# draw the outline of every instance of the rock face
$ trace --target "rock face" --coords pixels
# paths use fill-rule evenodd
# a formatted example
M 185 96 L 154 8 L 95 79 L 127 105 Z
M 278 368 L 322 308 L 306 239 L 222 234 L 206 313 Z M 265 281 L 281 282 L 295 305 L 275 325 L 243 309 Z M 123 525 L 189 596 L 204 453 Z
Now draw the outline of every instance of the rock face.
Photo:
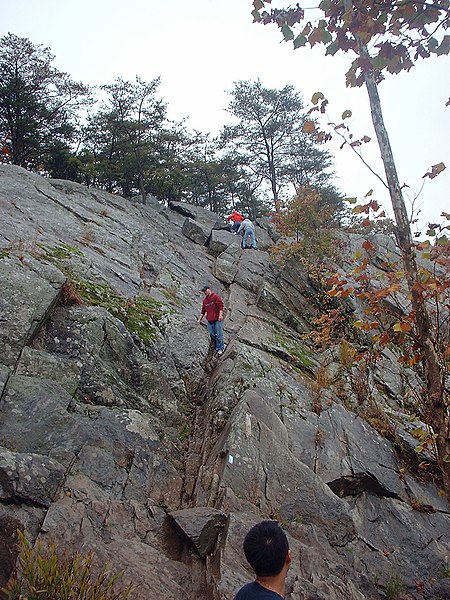
M 7 580 L 15 560 L 14 532 L 20 527 L 34 539 L 54 540 L 66 549 L 94 552 L 97 566 L 109 563 L 137 586 L 131 598 L 148 600 L 160 598 L 230 600 L 240 586 L 252 577 L 241 550 L 245 532 L 260 519 L 276 518 L 287 530 L 293 556 L 286 597 L 293 600 L 357 600 L 402 597 L 417 600 L 449 599 L 450 514 L 437 486 L 407 470 L 398 449 L 355 412 L 358 404 L 352 384 L 360 374 L 342 358 L 339 347 L 320 351 L 303 339 L 321 309 L 320 290 L 298 263 L 277 268 L 267 251 L 278 237 L 263 218 L 257 224 L 258 251 L 242 250 L 216 214 L 177 202 L 165 208 L 153 200 L 143 206 L 75 183 L 45 179 L 17 167 L 0 165 L 0 482 L 0 586 Z M 395 415 L 405 454 L 414 443 L 403 420 L 404 376 L 414 381 L 415 374 L 397 370 L 392 356 L 386 355 L 383 365 L 369 375 L 366 393 Z M 225 352 L 220 361 L 211 354 L 206 328 L 196 323 L 206 282 L 225 299 Z

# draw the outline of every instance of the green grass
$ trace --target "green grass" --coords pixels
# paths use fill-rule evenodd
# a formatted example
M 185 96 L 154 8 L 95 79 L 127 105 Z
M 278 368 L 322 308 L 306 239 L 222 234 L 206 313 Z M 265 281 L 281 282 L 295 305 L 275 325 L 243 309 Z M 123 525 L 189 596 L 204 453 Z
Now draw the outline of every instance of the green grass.
M 57 263 L 58 261 L 68 259 L 74 254 L 78 256 L 84 256 L 83 252 L 77 248 L 64 243 L 60 243 L 53 247 L 48 248 L 42 245 L 38 245 L 44 252 L 42 258 L 51 262 Z
M 148 296 L 139 295 L 131 298 L 127 298 L 116 292 L 107 281 L 100 281 L 82 280 L 77 277 L 64 261 L 74 255 L 84 256 L 82 251 L 66 244 L 62 243 L 50 248 L 40 245 L 44 253 L 41 258 L 55 264 L 66 276 L 73 289 L 72 294 L 78 298 L 78 303 L 105 308 L 112 315 L 122 321 L 129 332 L 137 335 L 146 346 L 152 343 L 157 339 L 159 322 L 166 315 L 174 311 L 166 309 L 162 303 Z
M 275 333 L 273 338 L 275 343 L 276 343 L 289 353 L 293 357 L 295 358 L 298 364 L 297 366 L 301 366 L 307 369 L 313 369 L 315 365 L 311 358 L 312 354 L 309 350 L 305 350 L 304 346 L 293 341 L 289 341 L 279 333 Z
M 73 280 L 72 282 L 84 303 L 89 305 L 103 307 L 114 316 L 122 321 L 129 332 L 134 333 L 147 345 L 155 341 L 157 337 L 159 321 L 169 312 L 162 303 L 148 296 L 137 296 L 133 298 L 126 298 L 114 291 L 108 282 L 103 283 L 88 281 Z
M 19 554 L 15 569 L 5 588 L 0 588 L 7 600 L 126 600 L 133 590 L 131 585 L 124 587 L 118 583 L 124 572 L 111 573 L 105 565 L 96 576 L 92 568 L 94 556 L 92 552 L 85 556 L 78 553 L 70 555 L 66 553 L 57 553 L 54 543 L 45 551 L 39 541 L 34 549 L 22 532 L 18 530 L 19 544 Z
M 403 581 L 401 577 L 397 575 L 393 575 L 389 580 L 386 585 L 386 596 L 387 600 L 398 600 L 401 596 L 405 590 L 405 586 Z

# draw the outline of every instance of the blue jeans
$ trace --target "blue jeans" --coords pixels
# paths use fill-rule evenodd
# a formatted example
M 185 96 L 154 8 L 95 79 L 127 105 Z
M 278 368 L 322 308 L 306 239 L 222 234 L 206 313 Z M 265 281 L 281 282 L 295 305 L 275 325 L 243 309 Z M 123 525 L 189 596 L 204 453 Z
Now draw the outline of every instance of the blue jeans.
M 214 322 L 207 322 L 208 331 L 213 342 L 215 346 L 216 351 L 224 351 L 223 330 L 222 321 L 218 320 Z
M 254 231 L 251 227 L 247 227 L 244 232 L 244 234 L 242 242 L 242 248 L 246 248 L 247 246 L 247 241 L 250 236 L 251 246 L 255 250 L 256 248 L 256 243 Z

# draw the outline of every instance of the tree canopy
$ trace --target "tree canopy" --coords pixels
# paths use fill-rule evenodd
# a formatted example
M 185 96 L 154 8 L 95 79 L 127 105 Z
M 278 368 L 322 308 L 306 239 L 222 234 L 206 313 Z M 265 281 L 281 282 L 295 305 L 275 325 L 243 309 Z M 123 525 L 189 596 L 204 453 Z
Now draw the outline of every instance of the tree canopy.
M 439 36 L 438 31 L 448 29 L 450 22 L 450 0 L 401 1 L 393 0 L 369 0 L 362 2 L 353 2 L 349 0 L 323 0 L 318 3 L 319 17 L 314 24 L 306 18 L 304 9 L 297 3 L 295 8 L 264 10 L 265 4 L 270 4 L 272 0 L 253 0 L 253 13 L 254 20 L 265 24 L 274 23 L 281 29 L 284 39 L 293 41 L 294 49 L 308 45 L 325 44 L 326 54 L 333 56 L 339 51 L 355 53 L 355 57 L 346 75 L 347 84 L 351 86 L 360 86 L 365 83 L 364 74 L 370 68 L 377 82 L 382 79 L 384 71 L 395 74 L 405 70 L 410 71 L 417 59 L 448 54 L 450 50 L 450 35 Z M 364 55 L 360 51 L 360 42 L 371 50 Z M 294 30 L 298 25 L 300 30 Z
M 112 82 L 89 89 L 52 66 L 54 58 L 49 49 L 12 34 L 0 39 L 0 160 L 36 170 L 52 177 L 67 178 L 100 187 L 128 198 L 140 195 L 143 201 L 149 193 L 161 200 L 184 200 L 223 213 L 235 207 L 255 217 L 267 213 L 282 200 L 286 201 L 302 186 L 318 187 L 326 203 L 342 207 L 342 199 L 332 184 L 332 157 L 304 127 L 306 115 L 301 96 L 292 86 L 276 89 L 265 88 L 259 80 L 237 82 L 228 109 L 236 123 L 224 126 L 219 139 L 198 131 L 189 131 L 184 121 L 178 122 L 167 119 L 167 104 L 159 94 L 160 77 L 145 82 L 137 76 L 134 82 L 118 77 Z
M 3 149 L 3 154 L 8 156 L 12 163 L 24 167 L 36 167 L 42 160 L 51 155 L 53 149 L 73 141 L 78 117 L 78 110 L 87 98 L 88 88 L 80 83 L 76 83 L 65 73 L 59 71 L 51 65 L 54 58 L 49 49 L 39 45 L 34 45 L 27 39 L 10 33 L 0 39 L 0 139 Z
M 231 99 L 227 110 L 237 120 L 236 124 L 223 127 L 222 140 L 229 154 L 239 161 L 253 182 L 256 190 L 265 183 L 269 187 L 275 207 L 279 208 L 282 198 L 287 199 L 295 188 L 306 185 L 322 188 L 329 185 L 333 174 L 330 170 L 332 162 L 330 154 L 318 145 L 315 137 L 304 131 L 304 124 L 307 116 L 301 96 L 292 86 L 288 85 L 281 89 L 267 89 L 258 81 L 238 81 L 230 93 Z

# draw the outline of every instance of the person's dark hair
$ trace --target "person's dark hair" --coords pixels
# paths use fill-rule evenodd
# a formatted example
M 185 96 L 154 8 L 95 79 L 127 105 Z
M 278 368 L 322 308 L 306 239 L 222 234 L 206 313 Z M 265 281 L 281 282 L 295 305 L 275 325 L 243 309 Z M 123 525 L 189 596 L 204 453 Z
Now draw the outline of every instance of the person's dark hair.
M 257 576 L 268 577 L 276 575 L 280 573 L 284 565 L 289 546 L 286 535 L 279 525 L 276 521 L 262 521 L 250 529 L 245 538 L 243 543 L 244 553 L 247 560 Z

